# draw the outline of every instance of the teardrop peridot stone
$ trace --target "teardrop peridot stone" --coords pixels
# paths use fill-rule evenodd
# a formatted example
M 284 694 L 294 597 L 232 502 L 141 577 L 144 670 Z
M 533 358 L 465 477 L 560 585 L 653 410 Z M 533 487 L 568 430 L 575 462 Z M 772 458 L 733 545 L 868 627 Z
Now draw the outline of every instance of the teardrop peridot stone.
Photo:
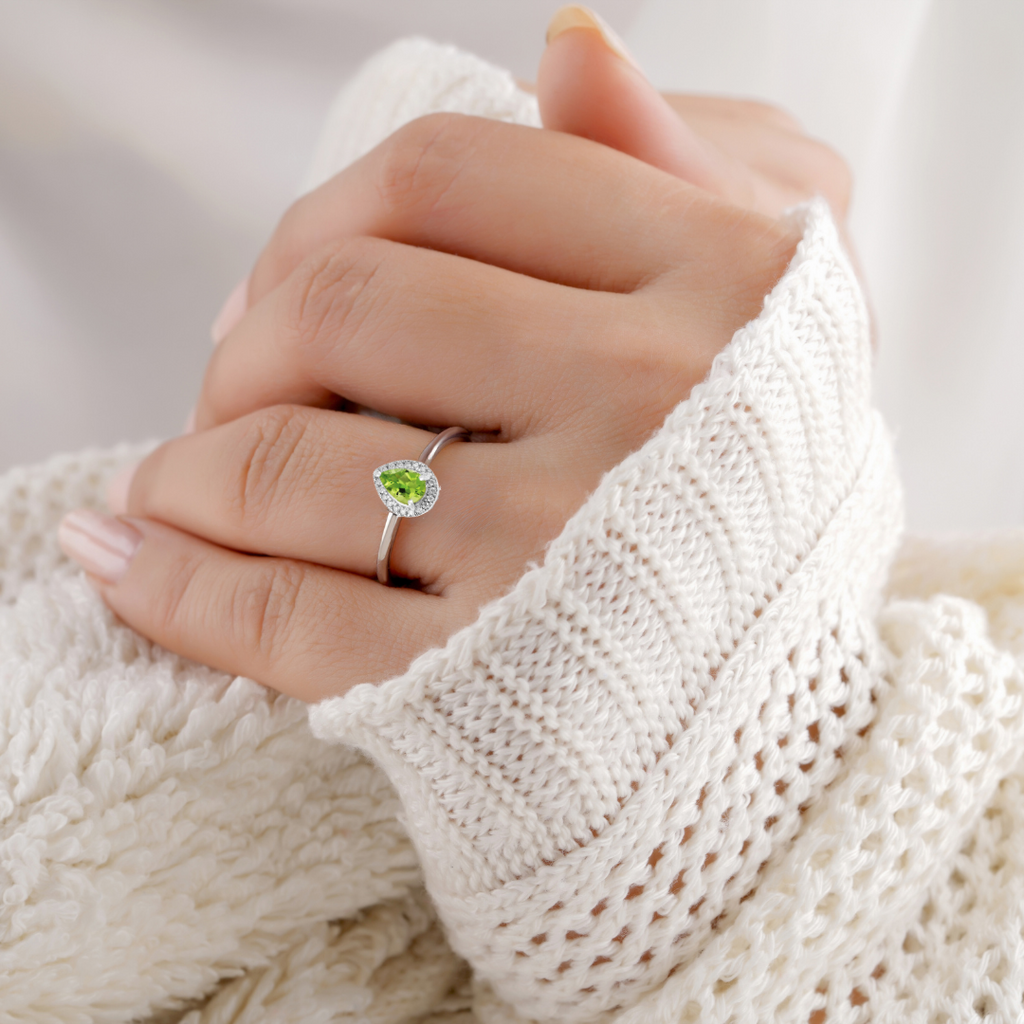
M 418 472 L 407 469 L 396 468 L 382 472 L 380 476 L 380 481 L 388 492 L 400 503 L 404 505 L 414 504 L 424 497 L 426 490 L 426 483 L 420 477 Z

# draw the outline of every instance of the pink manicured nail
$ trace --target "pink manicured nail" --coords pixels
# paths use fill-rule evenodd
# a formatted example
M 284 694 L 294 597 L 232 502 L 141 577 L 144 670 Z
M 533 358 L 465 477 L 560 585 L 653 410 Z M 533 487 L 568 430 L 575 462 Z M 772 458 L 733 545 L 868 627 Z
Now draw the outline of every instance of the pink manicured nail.
M 123 577 L 143 539 L 140 532 L 122 520 L 93 511 L 80 509 L 67 514 L 58 527 L 58 541 L 63 551 L 90 574 L 109 584 L 115 584 Z
M 187 435 L 194 433 L 196 428 L 196 409 L 193 407 L 190 411 L 185 421 L 182 434 Z
M 249 280 L 247 276 L 231 292 L 213 323 L 211 327 L 211 336 L 215 345 L 220 343 L 223 339 L 241 320 L 247 309 Z
M 106 495 L 108 508 L 113 515 L 124 515 L 128 509 L 128 499 L 131 483 L 139 463 L 132 463 L 120 470 L 109 482 Z

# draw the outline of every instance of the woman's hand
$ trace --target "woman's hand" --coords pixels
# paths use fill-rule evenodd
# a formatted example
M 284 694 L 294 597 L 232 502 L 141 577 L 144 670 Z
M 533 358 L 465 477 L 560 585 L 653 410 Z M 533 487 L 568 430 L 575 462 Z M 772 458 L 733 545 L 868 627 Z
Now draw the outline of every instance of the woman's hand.
M 289 211 L 221 326 L 225 339 L 212 360 L 197 411 L 198 433 L 166 444 L 140 466 L 129 488 L 111 501 L 125 521 L 75 513 L 62 528 L 64 546 L 91 572 L 110 605 L 135 628 L 173 649 L 310 700 L 342 691 L 354 682 L 387 678 L 474 617 L 480 604 L 505 590 L 558 532 L 605 472 L 646 439 L 700 378 L 737 328 L 754 316 L 791 255 L 796 238 L 774 219 L 785 206 L 820 190 L 842 209 L 847 187 L 827 151 L 799 135 L 785 116 L 756 104 L 676 97 L 699 133 L 678 118 L 639 73 L 621 58 L 599 28 L 575 24 L 552 39 L 537 85 L 546 122 L 640 156 L 662 172 L 583 139 L 455 116 L 438 116 L 412 124 Z M 386 461 L 416 457 L 431 435 L 415 428 L 335 411 L 339 396 L 408 421 L 443 426 L 458 422 L 499 443 L 448 447 L 434 464 L 445 493 L 429 516 L 401 527 L 391 562 L 394 573 L 419 581 L 423 590 L 382 588 L 371 579 L 385 513 L 372 484 L 372 469 Z M 588 103 L 572 90 L 582 82 L 594 95 L 615 85 L 619 106 Z
M 61 531 L 65 545 L 91 572 L 110 607 L 143 634 L 180 653 L 310 700 L 401 672 L 411 659 L 472 620 L 481 604 L 506 590 L 543 550 L 610 467 L 641 445 L 698 380 L 735 331 L 754 316 L 793 254 L 792 230 L 589 140 L 457 115 L 437 115 L 412 123 L 292 209 L 259 263 L 260 296 L 212 357 L 198 409 L 198 432 L 166 443 L 138 467 L 131 485 L 125 520 L 73 513 Z M 494 443 L 452 445 L 434 461 L 443 494 L 430 514 L 401 526 L 391 562 L 394 573 L 421 582 L 423 590 L 381 587 L 372 577 L 385 511 L 373 487 L 372 469 L 388 461 L 417 457 L 431 434 L 417 428 L 324 408 L 339 396 L 408 421 L 441 426 L 457 423 L 491 437 Z M 327 224 L 329 241 L 307 257 L 305 242 Z
M 806 135 L 791 115 L 762 102 L 699 95 L 659 94 L 624 50 L 621 42 L 601 19 L 586 8 L 574 4 L 560 9 L 551 23 L 536 86 L 522 86 L 537 93 L 542 120 L 546 128 L 594 140 L 665 171 L 738 206 L 775 218 L 794 205 L 821 194 L 830 204 L 840 232 L 844 234 L 851 184 L 847 164 L 828 146 Z M 253 274 L 234 289 L 211 328 L 215 343 L 234 329 L 247 307 L 281 281 L 283 272 L 294 268 L 295 262 L 331 240 L 340 224 L 329 216 L 323 223 L 308 222 L 299 232 L 290 224 L 292 254 L 282 267 L 261 257 Z

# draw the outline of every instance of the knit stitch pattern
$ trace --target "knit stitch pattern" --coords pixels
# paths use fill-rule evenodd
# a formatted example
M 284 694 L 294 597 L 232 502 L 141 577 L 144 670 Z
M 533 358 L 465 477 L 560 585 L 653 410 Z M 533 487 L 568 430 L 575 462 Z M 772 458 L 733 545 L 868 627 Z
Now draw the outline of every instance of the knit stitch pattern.
M 169 654 L 119 624 L 55 546 L 55 524 L 73 506 L 101 507 L 106 480 L 146 446 L 63 456 L 0 478 L 0 1021 L 28 1022 L 518 1024 L 531 1020 L 666 1024 L 687 1021 L 1018 1021 L 1024 1007 L 1024 763 L 1024 531 L 975 538 L 907 539 L 896 559 L 901 506 L 889 439 L 870 403 L 870 351 L 863 297 L 823 204 L 810 205 L 796 257 L 755 321 L 742 330 L 654 438 L 608 474 L 535 568 L 444 647 L 420 657 L 401 678 L 318 705 L 308 716 L 303 705 Z M 410 118 L 446 108 L 537 125 L 536 105 L 505 73 L 449 48 L 410 40 L 379 54 L 336 101 L 308 183 L 315 186 Z
M 738 334 L 704 381 L 649 443 L 610 473 L 535 569 L 444 649 L 424 655 L 401 680 L 357 689 L 314 710 L 314 728 L 362 746 L 384 767 L 402 795 L 430 888 L 456 949 L 527 1016 L 545 1020 L 593 1020 L 638 998 L 697 956 L 755 892 L 763 865 L 790 842 L 840 768 L 840 753 L 872 720 L 882 662 L 873 617 L 900 526 L 899 491 L 886 432 L 869 405 L 870 342 L 861 294 L 824 206 L 813 206 L 794 261 L 758 319 Z

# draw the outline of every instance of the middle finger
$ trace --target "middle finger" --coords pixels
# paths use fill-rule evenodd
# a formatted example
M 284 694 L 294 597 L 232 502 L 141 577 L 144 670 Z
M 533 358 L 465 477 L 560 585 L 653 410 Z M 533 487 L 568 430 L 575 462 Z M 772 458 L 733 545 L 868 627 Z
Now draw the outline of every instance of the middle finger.
M 473 430 L 516 438 L 528 427 L 576 413 L 566 398 L 565 380 L 600 365 L 598 345 L 636 349 L 652 334 L 644 325 L 647 302 L 640 296 L 589 292 L 520 275 L 468 259 L 373 238 L 355 238 L 334 243 L 303 264 L 286 281 L 248 311 L 210 360 L 195 420 L 200 430 L 275 404 L 332 405 L 336 395 L 408 422 L 441 425 L 457 423 Z

